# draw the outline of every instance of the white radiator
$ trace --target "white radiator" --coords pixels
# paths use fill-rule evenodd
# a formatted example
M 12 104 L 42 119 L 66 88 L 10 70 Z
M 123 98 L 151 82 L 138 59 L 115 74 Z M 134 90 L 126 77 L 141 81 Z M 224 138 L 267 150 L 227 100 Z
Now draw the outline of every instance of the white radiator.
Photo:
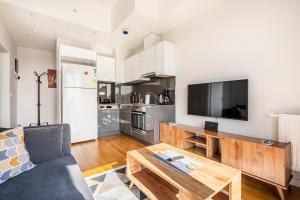
M 279 114 L 279 141 L 282 142 L 291 142 L 292 146 L 292 160 L 293 166 L 292 164 L 292 169 L 300 172 L 300 115 L 283 114 Z

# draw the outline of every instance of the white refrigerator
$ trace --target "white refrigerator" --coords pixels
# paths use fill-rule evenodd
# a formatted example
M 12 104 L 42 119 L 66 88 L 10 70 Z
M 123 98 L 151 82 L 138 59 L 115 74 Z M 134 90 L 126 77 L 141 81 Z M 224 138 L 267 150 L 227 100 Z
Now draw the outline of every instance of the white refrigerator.
M 86 141 L 96 139 L 98 135 L 97 130 L 97 90 L 96 71 L 96 67 L 87 66 L 83 65 L 75 64 L 64 63 L 62 66 L 62 122 L 70 124 L 71 130 L 71 142 L 74 143 Z

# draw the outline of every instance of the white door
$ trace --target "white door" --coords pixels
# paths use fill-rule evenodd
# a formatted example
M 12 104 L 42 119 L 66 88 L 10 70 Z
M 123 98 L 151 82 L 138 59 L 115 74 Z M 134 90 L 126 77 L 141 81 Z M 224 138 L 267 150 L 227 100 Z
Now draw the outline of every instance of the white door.
M 62 66 L 63 80 L 63 88 L 97 88 L 96 73 L 96 67 L 74 64 L 68 64 L 64 63 Z
M 71 130 L 71 142 L 74 143 L 79 142 L 96 139 L 98 134 L 97 131 L 97 93 L 96 89 L 71 88 L 63 88 L 63 123 L 66 123 L 70 124 Z

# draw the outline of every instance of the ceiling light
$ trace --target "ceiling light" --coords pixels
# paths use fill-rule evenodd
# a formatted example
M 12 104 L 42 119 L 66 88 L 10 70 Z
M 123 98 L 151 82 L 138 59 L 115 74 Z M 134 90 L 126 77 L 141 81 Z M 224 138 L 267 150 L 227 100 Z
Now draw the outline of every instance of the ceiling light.
M 127 28 L 124 28 L 122 31 L 123 35 L 126 36 L 130 33 L 129 32 Z
M 92 32 L 95 34 L 98 32 L 94 31 Z
M 77 9 L 74 8 L 72 11 L 74 12 L 72 13 L 77 13 Z
M 32 31 L 35 33 L 38 31 L 35 29 Z

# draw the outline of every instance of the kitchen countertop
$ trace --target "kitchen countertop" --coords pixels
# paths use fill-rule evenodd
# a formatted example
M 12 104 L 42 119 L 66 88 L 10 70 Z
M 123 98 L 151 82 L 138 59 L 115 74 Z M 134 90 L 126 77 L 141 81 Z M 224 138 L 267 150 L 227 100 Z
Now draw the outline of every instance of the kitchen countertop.
M 97 108 L 98 106 L 98 110 L 104 110 L 115 109 L 119 109 L 120 107 L 120 105 L 115 103 L 110 103 L 112 104 L 98 104 Z M 107 106 L 112 107 L 110 108 L 106 108 Z
M 157 104 L 151 104 L 137 103 L 129 103 L 125 104 L 120 104 L 120 106 L 164 106 L 166 105 Z M 166 106 L 172 106 L 175 104 L 170 104 L 168 105 Z
M 109 103 L 105 104 L 101 103 L 103 104 L 98 104 L 100 107 L 100 105 L 102 106 L 106 106 L 117 105 L 121 105 L 118 103 Z

